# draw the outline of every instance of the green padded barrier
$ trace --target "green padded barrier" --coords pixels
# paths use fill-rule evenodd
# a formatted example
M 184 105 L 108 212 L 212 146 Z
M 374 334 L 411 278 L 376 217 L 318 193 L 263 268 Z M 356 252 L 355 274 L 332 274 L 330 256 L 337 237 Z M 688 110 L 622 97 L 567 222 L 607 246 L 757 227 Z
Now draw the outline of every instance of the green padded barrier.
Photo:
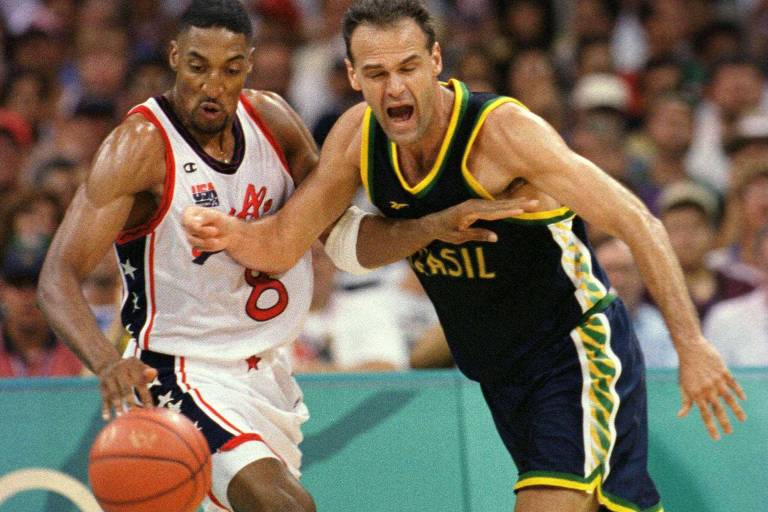
M 454 371 L 426 371 L 401 374 L 299 376 L 312 417 L 305 427 L 303 481 L 315 497 L 321 512 L 512 512 L 516 471 L 495 431 L 477 385 Z M 650 470 L 661 491 L 667 512 L 766 512 L 768 502 L 768 370 L 741 369 L 734 372 L 750 398 L 743 404 L 750 418 L 746 424 L 736 426 L 736 433 L 717 442 L 709 440 L 696 411 L 683 420 L 675 418 L 680 402 L 675 371 L 649 371 Z M 40 379 L 0 382 L 0 496 L 3 492 L 2 479 L 17 471 L 32 468 L 48 468 L 86 482 L 86 460 L 91 441 L 103 424 L 99 416 L 99 396 L 95 379 Z M 0 504 L 0 512 L 79 512 L 67 498 L 42 490 L 29 490 L 16 494 Z M 41 480 L 49 484 L 57 480 L 55 475 Z

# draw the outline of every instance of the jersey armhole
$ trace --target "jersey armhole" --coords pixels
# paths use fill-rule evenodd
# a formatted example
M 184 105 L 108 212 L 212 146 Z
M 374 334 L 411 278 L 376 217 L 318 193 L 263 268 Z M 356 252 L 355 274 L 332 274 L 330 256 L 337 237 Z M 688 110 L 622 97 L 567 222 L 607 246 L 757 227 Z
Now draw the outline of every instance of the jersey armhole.
M 282 164 L 284 170 L 291 178 L 294 182 L 295 186 L 295 180 L 291 172 L 284 152 L 282 148 L 275 138 L 271 130 L 251 104 L 248 98 L 245 94 L 240 94 L 240 100 L 245 110 L 258 127 L 272 147 Z
M 470 153 L 474 143 L 481 129 L 491 112 L 500 106 L 507 103 L 514 103 L 526 108 L 523 104 L 513 98 L 505 97 L 498 97 L 487 102 L 481 107 L 480 114 L 467 143 L 461 163 L 461 172 L 465 182 L 472 193 L 481 198 L 493 200 L 494 198 L 472 174 L 468 168 L 467 164 Z
M 145 105 L 139 105 L 129 111 L 125 118 L 135 114 L 142 115 L 158 129 L 164 141 L 166 170 L 163 188 L 162 198 L 157 210 L 151 218 L 146 222 L 140 225 L 120 232 L 116 241 L 117 244 L 124 244 L 153 232 L 157 227 L 165 216 L 171 204 L 175 185 L 175 161 L 169 138 L 165 129 L 152 111 Z

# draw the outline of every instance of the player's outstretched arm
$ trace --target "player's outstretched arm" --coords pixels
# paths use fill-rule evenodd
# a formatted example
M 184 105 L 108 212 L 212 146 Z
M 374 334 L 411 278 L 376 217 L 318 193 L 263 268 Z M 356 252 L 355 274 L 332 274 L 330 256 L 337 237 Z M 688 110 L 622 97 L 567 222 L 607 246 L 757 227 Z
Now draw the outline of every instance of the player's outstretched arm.
M 440 240 L 454 244 L 462 244 L 472 241 L 497 242 L 497 236 L 492 230 L 472 226 L 478 220 L 497 220 L 506 218 L 536 209 L 539 202 L 523 198 L 497 200 L 471 199 L 449 208 L 417 219 L 402 220 L 390 219 L 377 215 L 367 215 L 361 221 L 356 246 L 357 259 L 362 267 L 371 269 L 398 261 L 414 253 L 435 240 Z
M 183 221 L 190 244 L 203 251 L 216 251 L 225 250 L 237 261 L 247 267 L 273 274 L 283 273 L 294 265 L 328 226 L 338 219 L 349 205 L 360 183 L 359 169 L 360 123 L 364 108 L 360 105 L 347 111 L 337 122 L 325 142 L 317 168 L 308 175 L 282 208 L 273 215 L 248 223 L 232 218 L 212 209 L 191 207 L 185 211 Z
M 644 282 L 663 314 L 678 353 L 680 362 L 680 381 L 683 405 L 679 415 L 685 415 L 694 403 L 698 406 L 707 429 L 712 439 L 720 439 L 713 415 L 725 433 L 730 433 L 732 428 L 721 399 L 731 408 L 741 422 L 746 418 L 735 397 L 745 399 L 744 393 L 713 346 L 703 337 L 697 315 L 686 288 L 682 272 L 670 244 L 664 227 L 635 196 L 589 161 L 570 150 L 556 132 L 540 118 L 514 105 L 507 105 L 492 113 L 489 119 L 499 129 L 482 131 L 479 143 L 492 150 L 488 153 L 502 155 L 506 152 L 491 149 L 503 147 L 517 157 L 506 163 L 512 176 L 523 177 L 540 190 L 552 196 L 598 228 L 625 241 L 631 249 L 641 272 Z
M 133 116 L 113 131 L 100 148 L 88 177 L 78 190 L 51 244 L 41 274 L 38 289 L 38 301 L 51 326 L 60 337 L 99 378 L 103 399 L 103 415 L 108 418 L 112 407 L 118 413 L 133 403 L 133 386 L 137 389 L 145 405 L 151 406 L 152 402 L 146 384 L 154 379 L 156 372 L 136 359 L 124 359 L 101 332 L 81 290 L 83 280 L 103 257 L 129 218 L 136 194 L 163 182 L 165 157 L 162 139 L 152 125 Z

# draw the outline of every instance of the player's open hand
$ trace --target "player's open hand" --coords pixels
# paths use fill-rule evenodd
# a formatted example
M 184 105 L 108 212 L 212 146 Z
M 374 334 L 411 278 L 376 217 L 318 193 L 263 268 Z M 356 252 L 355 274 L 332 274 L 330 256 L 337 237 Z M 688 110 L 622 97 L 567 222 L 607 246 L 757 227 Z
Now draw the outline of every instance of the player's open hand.
M 189 206 L 184 212 L 182 219 L 182 224 L 186 232 L 187 239 L 194 248 L 206 252 L 215 252 L 226 250 L 230 245 L 232 236 L 235 230 L 237 220 L 215 209 L 196 206 Z
M 453 244 L 460 244 L 472 241 L 495 242 L 499 239 L 493 231 L 472 226 L 477 220 L 498 220 L 535 210 L 538 206 L 538 201 L 524 198 L 497 200 L 471 199 L 454 206 L 427 216 L 432 224 L 434 238 Z
M 143 363 L 138 359 L 133 357 L 117 360 L 107 365 L 96 373 L 100 382 L 102 398 L 102 416 L 106 421 L 111 417 L 113 409 L 116 416 L 120 416 L 124 412 L 136 405 L 134 389 L 143 407 L 153 407 L 153 401 L 148 386 L 157 376 L 157 371 Z
M 679 418 L 687 415 L 694 403 L 698 406 L 701 416 L 710 436 L 715 440 L 720 440 L 720 434 L 714 420 L 715 417 L 726 435 L 732 433 L 732 428 L 722 401 L 729 406 L 739 421 L 744 421 L 747 417 L 735 397 L 745 401 L 746 395 L 727 368 L 722 358 L 715 348 L 706 340 L 701 338 L 700 342 L 688 345 L 679 350 L 680 366 L 679 375 L 682 397 L 682 407 L 678 413 Z

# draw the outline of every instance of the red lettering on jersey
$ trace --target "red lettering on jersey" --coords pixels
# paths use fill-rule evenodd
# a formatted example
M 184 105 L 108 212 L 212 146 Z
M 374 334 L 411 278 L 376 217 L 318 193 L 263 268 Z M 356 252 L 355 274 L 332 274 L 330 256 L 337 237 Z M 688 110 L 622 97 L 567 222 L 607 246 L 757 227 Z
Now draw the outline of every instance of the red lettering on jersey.
M 266 187 L 261 187 L 257 192 L 253 184 L 249 184 L 247 188 L 241 211 L 236 214 L 237 218 L 242 219 L 250 218 L 257 219 L 259 218 L 261 214 L 259 210 L 264 202 L 267 192 Z M 235 215 L 236 210 L 233 208 L 230 209 L 230 215 Z M 271 200 L 267 200 L 267 204 L 271 207 Z M 265 213 L 267 209 L 265 208 Z

